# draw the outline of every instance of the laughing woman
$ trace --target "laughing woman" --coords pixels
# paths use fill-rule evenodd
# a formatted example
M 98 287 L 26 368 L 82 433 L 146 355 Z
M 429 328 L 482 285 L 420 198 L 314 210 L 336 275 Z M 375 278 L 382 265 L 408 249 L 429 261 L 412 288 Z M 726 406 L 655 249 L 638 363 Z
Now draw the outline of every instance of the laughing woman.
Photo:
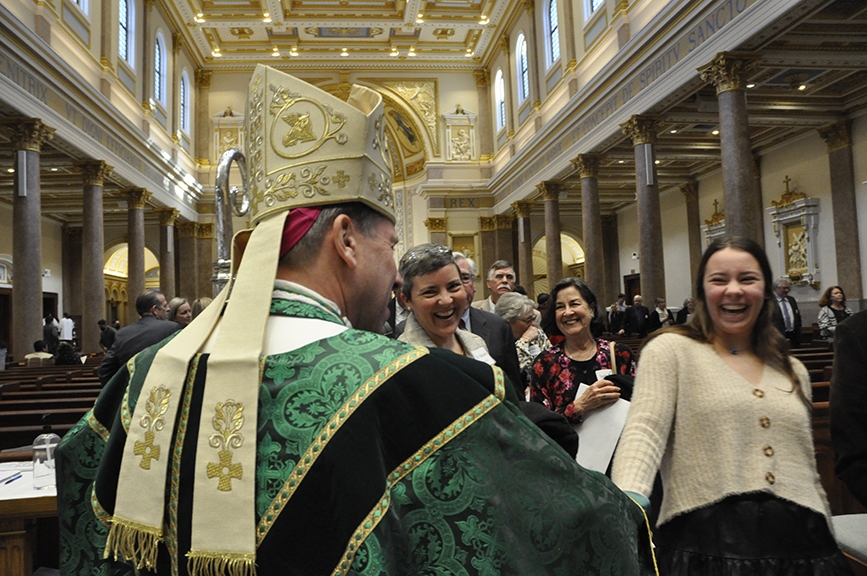
M 766 254 L 755 241 L 744 238 L 716 239 L 706 250 L 697 273 L 695 316 L 690 323 L 654 333 L 642 348 L 632 405 L 615 457 L 612 479 L 621 489 L 648 497 L 658 469 L 661 473 L 664 492 L 655 539 L 660 574 L 671 576 L 761 576 L 766 575 L 809 576 L 851 573 L 829 529 L 830 509 L 817 472 L 811 427 L 810 378 L 802 363 L 787 355 L 788 345 L 773 325 L 772 275 Z
M 460 271 L 449 248 L 438 244 L 422 244 L 409 250 L 400 260 L 399 269 L 403 282 L 401 295 L 404 305 L 413 313 L 407 318 L 405 328 L 398 340 L 413 344 L 447 349 L 459 354 L 469 356 L 490 364 L 494 363 L 482 338 L 470 332 L 458 328 L 461 315 L 468 306 L 468 297 L 460 277 Z

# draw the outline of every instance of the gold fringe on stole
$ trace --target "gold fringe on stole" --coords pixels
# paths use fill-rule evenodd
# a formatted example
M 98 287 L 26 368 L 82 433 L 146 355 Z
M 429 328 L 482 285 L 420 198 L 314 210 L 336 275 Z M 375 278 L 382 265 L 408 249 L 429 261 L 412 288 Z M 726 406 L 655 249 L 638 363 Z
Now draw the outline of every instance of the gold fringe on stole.
M 655 553 L 655 545 L 653 542 L 653 538 L 652 529 L 647 515 L 643 506 L 630 496 L 627 493 L 626 495 L 642 512 L 648 536 L 649 545 L 655 573 L 656 576 L 660 576 Z
M 188 560 L 187 569 L 190 576 L 256 576 L 255 554 L 232 553 L 213 551 L 192 550 L 187 553 Z
M 113 556 L 116 561 L 119 556 L 128 561 L 132 562 L 136 568 L 156 569 L 158 545 L 162 538 L 162 531 L 156 527 L 148 526 L 114 516 L 110 521 L 111 525 L 106 542 L 103 558 L 107 559 Z

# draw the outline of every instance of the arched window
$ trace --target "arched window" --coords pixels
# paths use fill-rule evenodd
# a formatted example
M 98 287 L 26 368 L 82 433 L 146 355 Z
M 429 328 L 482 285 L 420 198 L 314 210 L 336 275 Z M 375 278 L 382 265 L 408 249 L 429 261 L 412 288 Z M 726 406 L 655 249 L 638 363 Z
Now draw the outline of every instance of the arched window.
M 119 32 L 118 47 L 119 57 L 130 66 L 134 66 L 135 27 L 134 8 L 134 1 L 126 0 L 119 0 Z
M 165 106 L 166 104 L 166 53 L 164 40 L 161 32 L 158 32 L 154 44 L 154 76 L 153 99 Z
M 546 22 L 547 42 L 547 63 L 549 67 L 560 58 L 560 42 L 559 33 L 558 12 L 556 0 L 550 0 L 548 7 Z
M 585 0 L 585 20 L 589 19 L 592 14 L 596 12 L 600 8 L 604 5 L 604 0 Z
M 529 97 L 529 75 L 528 52 L 526 39 L 523 33 L 519 34 L 516 46 L 518 82 L 518 103 L 521 104 Z
M 504 129 L 506 125 L 505 85 L 502 69 L 498 69 L 496 74 L 494 86 L 496 106 L 496 111 L 497 131 Z
M 72 0 L 84 14 L 89 16 L 89 0 Z
M 185 68 L 182 72 L 179 89 L 179 107 L 180 117 L 179 121 L 181 130 L 189 135 L 190 131 L 190 103 L 189 80 L 189 76 L 187 71 Z

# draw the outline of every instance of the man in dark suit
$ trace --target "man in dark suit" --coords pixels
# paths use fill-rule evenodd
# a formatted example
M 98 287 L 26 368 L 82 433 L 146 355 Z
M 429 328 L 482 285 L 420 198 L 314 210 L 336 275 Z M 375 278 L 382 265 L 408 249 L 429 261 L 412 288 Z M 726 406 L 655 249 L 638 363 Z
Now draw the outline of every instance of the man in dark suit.
M 836 461 L 835 472 L 862 504 L 867 507 L 867 311 L 861 311 L 837 326 L 835 336 L 835 351 L 830 390 L 830 407 L 831 441 Z
M 608 312 L 608 332 L 617 334 L 623 326 L 624 316 L 627 308 L 626 301 L 626 295 L 622 293 L 618 295 L 617 301 L 610 306 Z
M 633 301 L 633 305 L 626 310 L 624 319 L 624 323 L 619 333 L 627 335 L 636 334 L 642 338 L 648 336 L 649 322 L 649 311 L 647 307 L 643 305 L 643 297 L 640 295 L 635 295 Z
M 169 308 L 164 295 L 156 290 L 147 290 L 138 296 L 136 300 L 136 311 L 142 316 L 138 321 L 118 331 L 113 345 L 106 354 L 98 370 L 98 378 L 104 384 L 128 361 L 139 352 L 150 346 L 159 342 L 181 328 L 178 324 L 167 320 Z
M 785 278 L 780 278 L 774 283 L 774 287 L 776 308 L 772 319 L 775 326 L 790 342 L 792 348 L 796 348 L 800 346 L 801 331 L 802 324 L 801 315 L 796 300 L 792 297 L 788 295 L 790 290 L 790 282 Z

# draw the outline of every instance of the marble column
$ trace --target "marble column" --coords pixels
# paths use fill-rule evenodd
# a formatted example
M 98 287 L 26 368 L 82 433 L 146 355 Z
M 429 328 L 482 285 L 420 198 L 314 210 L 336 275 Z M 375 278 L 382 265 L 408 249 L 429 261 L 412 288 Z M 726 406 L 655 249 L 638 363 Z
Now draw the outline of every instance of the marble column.
M 178 268 L 179 274 L 176 281 L 177 287 L 176 295 L 186 298 L 191 301 L 197 298 L 198 261 L 196 235 L 197 222 L 176 222 L 175 226 L 178 236 L 178 258 L 179 264 Z M 210 296 L 209 292 L 201 296 Z
M 155 209 L 160 219 L 160 291 L 169 299 L 176 297 L 175 264 L 174 233 L 174 224 L 179 215 L 179 210 L 172 208 L 164 207 Z
M 215 227 L 213 223 L 199 223 L 196 228 L 197 258 L 197 297 L 211 297 L 215 296 L 212 284 L 213 268 L 213 264 L 215 260 Z
M 496 237 L 495 235 L 496 225 L 494 217 L 479 217 L 479 227 L 480 247 L 479 256 L 476 261 L 478 274 L 482 280 L 483 292 L 482 297 L 475 297 L 476 300 L 480 300 L 491 295 L 485 283 L 490 266 L 498 259 L 496 248 Z
M 151 195 L 149 191 L 139 188 L 125 189 L 125 194 L 128 204 L 128 275 L 127 288 L 130 310 L 134 310 L 135 299 L 145 290 L 145 251 L 144 207 Z
M 40 162 L 42 145 L 53 137 L 54 129 L 47 126 L 39 119 L 16 119 L 6 124 L 6 131 L 10 138 L 13 155 L 14 174 L 12 195 L 13 211 L 12 249 L 13 263 L 13 284 L 12 297 L 13 315 L 12 336 L 15 360 L 22 360 L 24 355 L 32 351 L 32 342 L 42 339 L 43 301 L 42 268 Z
M 585 266 L 584 279 L 594 291 L 602 292 L 604 284 L 604 266 L 601 216 L 598 185 L 598 173 L 600 161 L 600 157 L 592 154 L 581 154 L 571 163 L 581 177 L 582 199 L 583 247 L 585 259 Z
M 448 245 L 447 230 L 447 218 L 427 218 L 424 222 L 429 234 L 429 242 L 445 245 Z
M 494 231 L 496 259 L 506 259 L 514 264 L 517 254 L 515 249 L 514 236 L 514 216 L 511 214 L 498 214 L 493 216 L 494 222 Z M 517 280 L 519 284 L 521 280 L 519 275 Z
M 62 244 L 61 248 L 63 272 L 62 276 L 63 304 L 63 311 L 67 311 L 73 316 L 80 316 L 83 310 L 82 297 L 82 227 L 64 224 L 62 228 Z
M 479 110 L 478 121 L 476 133 L 478 139 L 479 147 L 480 161 L 485 162 L 491 160 L 494 154 L 493 134 L 494 134 L 494 124 L 492 118 L 493 101 L 491 97 L 490 82 L 490 72 L 486 69 L 480 69 L 474 71 L 476 82 Z
M 105 317 L 104 246 L 103 203 L 104 181 L 112 171 L 112 167 L 101 161 L 76 162 L 76 166 L 82 173 L 84 186 L 83 201 L 81 288 L 82 300 L 82 319 L 79 328 L 79 342 L 82 352 L 87 353 L 102 351 L 99 344 L 100 334 L 97 323 Z
M 854 301 L 863 298 L 862 283 L 862 273 L 856 200 L 856 189 L 851 134 L 851 123 L 847 120 L 842 120 L 834 124 L 819 129 L 819 135 L 827 142 L 830 174 L 831 195 L 837 269 L 837 284 L 843 287 L 848 299 Z
M 721 52 L 709 63 L 699 69 L 703 81 L 709 82 L 716 87 L 719 107 L 721 161 L 727 234 L 747 237 L 759 241 L 763 241 L 763 221 L 761 197 L 757 189 L 754 173 L 755 167 L 751 146 L 745 86 L 749 75 L 758 65 L 759 56 L 753 53 Z
M 195 110 L 196 115 L 195 122 L 195 162 L 206 169 L 210 165 L 211 153 L 211 130 L 209 108 L 209 100 L 211 72 L 197 69 L 195 73 L 195 79 L 197 91 Z
M 641 287 L 645 301 L 652 303 L 656 297 L 665 298 L 664 254 L 663 249 L 658 181 L 655 160 L 655 148 L 658 132 L 662 124 L 660 117 L 634 115 L 628 122 L 621 124 L 622 132 L 630 137 L 635 149 L 637 205 L 639 232 L 639 267 Z
M 531 211 L 533 203 L 528 201 L 513 202 L 512 206 L 516 213 L 518 224 L 518 263 L 517 276 L 521 284 L 527 291 L 529 297 L 535 300 L 535 291 L 534 287 L 535 281 L 532 250 L 533 249 L 532 234 L 530 224 Z
M 694 296 L 693 290 L 696 285 L 696 277 L 697 271 L 702 255 L 701 221 L 698 198 L 698 181 L 692 180 L 681 185 L 680 189 L 684 196 L 686 205 L 689 255 L 690 285 L 690 294 Z
M 562 249 L 560 237 L 561 233 L 561 225 L 559 215 L 559 196 L 561 189 L 560 183 L 552 181 L 545 181 L 537 184 L 537 189 L 541 194 L 544 201 L 546 249 L 547 283 L 549 292 L 563 276 Z
M 596 296 L 603 302 L 609 304 L 615 302 L 617 295 L 621 292 L 620 261 L 617 213 L 601 215 L 601 223 L 604 265 L 604 293 Z

